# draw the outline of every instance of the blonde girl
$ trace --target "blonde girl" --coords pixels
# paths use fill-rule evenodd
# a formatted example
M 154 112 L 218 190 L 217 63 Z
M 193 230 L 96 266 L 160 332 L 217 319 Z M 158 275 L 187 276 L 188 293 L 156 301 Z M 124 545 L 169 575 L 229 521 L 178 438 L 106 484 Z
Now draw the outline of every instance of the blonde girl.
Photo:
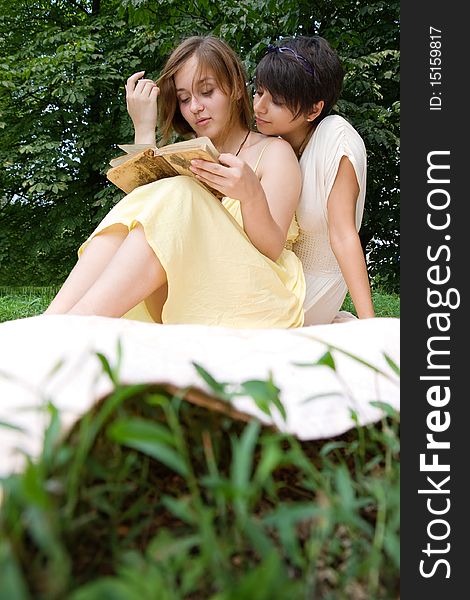
M 130 76 L 126 86 L 128 108 L 134 123 L 137 143 L 154 144 L 155 121 L 158 117 L 164 143 L 173 130 L 183 135 L 208 136 L 221 153 L 220 164 L 212 165 L 210 173 L 196 162 L 193 166 L 195 177 L 175 177 L 140 186 L 115 206 L 79 249 L 79 260 L 46 312 L 117 317 L 125 316 L 158 323 L 189 323 L 239 327 L 296 327 L 302 325 L 305 284 L 301 263 L 290 249 L 298 234 L 294 215 L 298 202 L 301 184 L 300 171 L 294 152 L 288 143 L 250 130 L 251 114 L 244 73 L 239 59 L 225 43 L 215 38 L 195 36 L 185 40 L 170 56 L 157 83 L 142 78 L 143 72 Z M 225 196 L 222 203 L 198 183 L 197 179 L 208 181 Z

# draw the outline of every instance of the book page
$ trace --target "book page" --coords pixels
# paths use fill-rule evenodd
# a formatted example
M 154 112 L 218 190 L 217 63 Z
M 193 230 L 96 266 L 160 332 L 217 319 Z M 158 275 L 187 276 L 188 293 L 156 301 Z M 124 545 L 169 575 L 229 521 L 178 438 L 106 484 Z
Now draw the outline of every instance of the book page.
M 194 178 L 195 174 L 190 170 L 191 160 L 196 159 L 204 160 L 215 163 L 219 162 L 213 158 L 209 153 L 202 149 L 195 149 L 172 154 L 168 154 L 163 157 L 175 170 L 179 174 L 185 176 L 190 176 Z M 207 189 L 219 199 L 219 200 L 223 198 L 223 194 L 209 185 L 196 179 L 198 183 Z
M 130 193 L 135 188 L 160 179 L 180 175 L 194 177 L 194 173 L 190 170 L 191 160 L 200 159 L 218 163 L 217 157 L 219 153 L 208 138 L 203 137 L 177 143 L 158 149 L 151 147 L 140 152 L 124 155 L 122 162 L 119 157 L 113 163 L 113 167 L 107 171 L 107 178 L 126 193 Z M 223 199 L 223 194 L 211 187 L 195 179 L 198 183 L 213 194 L 219 199 Z M 126 151 L 128 147 L 123 147 Z
M 200 149 L 208 154 L 213 160 L 217 161 L 220 154 L 208 136 L 202 136 L 200 137 L 191 139 L 164 146 L 157 150 L 156 154 L 163 155 L 184 152 L 194 149 Z
M 165 160 L 172 165 L 177 172 L 181 175 L 195 176 L 190 169 L 191 161 L 195 159 L 205 160 L 211 162 L 217 163 L 218 161 L 213 158 L 212 155 L 203 149 L 192 149 L 164 155 Z
M 133 157 L 139 153 L 151 148 L 156 151 L 157 150 L 153 145 L 149 144 L 129 144 L 125 145 L 118 145 L 118 147 L 126 153 L 111 159 L 109 163 L 111 167 L 115 167 L 125 162 Z
M 194 173 L 190 169 L 191 161 L 195 159 L 205 160 L 209 162 L 218 163 L 219 152 L 208 137 L 205 136 L 168 145 L 161 148 L 156 151 L 156 155 L 164 157 L 169 164 L 181 175 L 194 177 Z M 202 185 L 220 199 L 224 196 L 219 191 L 206 184 L 199 182 Z
M 148 149 L 142 153 L 133 156 L 123 163 L 110 169 L 107 173 L 107 178 L 126 193 L 130 193 L 135 188 L 160 179 L 178 175 L 178 173 L 163 157 L 155 156 L 152 149 Z

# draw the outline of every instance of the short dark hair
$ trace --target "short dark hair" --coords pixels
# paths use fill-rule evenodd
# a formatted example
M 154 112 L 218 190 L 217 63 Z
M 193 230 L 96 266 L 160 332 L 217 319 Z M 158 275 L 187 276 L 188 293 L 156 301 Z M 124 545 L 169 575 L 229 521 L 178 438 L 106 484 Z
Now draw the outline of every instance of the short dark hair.
M 298 55 L 307 61 L 312 68 L 313 74 L 307 69 L 303 60 L 299 60 L 292 52 L 269 52 L 260 60 L 255 73 L 255 83 L 257 88 L 266 89 L 271 95 L 274 101 L 285 104 L 295 117 L 309 114 L 314 104 L 323 100 L 324 106 L 322 112 L 315 120 L 316 124 L 329 113 L 339 97 L 342 87 L 344 75 L 344 71 L 338 56 L 326 39 L 319 36 L 295 36 L 281 39 L 276 45 L 281 48 L 290 48 Z

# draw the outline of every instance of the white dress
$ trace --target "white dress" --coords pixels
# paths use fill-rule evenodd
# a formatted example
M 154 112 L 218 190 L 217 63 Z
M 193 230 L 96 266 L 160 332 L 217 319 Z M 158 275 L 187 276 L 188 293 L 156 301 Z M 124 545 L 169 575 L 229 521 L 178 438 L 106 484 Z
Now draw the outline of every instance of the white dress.
M 296 214 L 300 230 L 300 234 L 293 248 L 303 265 L 306 283 L 306 295 L 304 303 L 305 317 L 305 325 L 326 324 L 333 321 L 341 307 L 347 292 L 347 287 L 329 241 L 327 207 L 327 200 L 335 180 L 341 158 L 347 156 L 355 169 L 359 190 L 356 209 L 356 225 L 358 232 L 362 221 L 366 188 L 366 152 L 363 140 L 356 130 L 343 118 L 337 115 L 330 115 L 321 121 L 313 134 L 302 155 L 300 162 L 303 184 L 299 205 Z

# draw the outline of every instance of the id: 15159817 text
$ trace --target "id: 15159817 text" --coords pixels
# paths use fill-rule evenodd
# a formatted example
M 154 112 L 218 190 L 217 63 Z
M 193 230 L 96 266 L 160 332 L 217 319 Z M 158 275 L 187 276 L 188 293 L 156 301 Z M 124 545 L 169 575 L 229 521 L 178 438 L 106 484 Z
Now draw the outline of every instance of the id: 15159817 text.
M 442 94 L 441 90 L 442 86 L 442 32 L 441 30 L 431 26 L 429 29 L 429 83 L 431 87 L 431 95 L 429 99 L 429 110 L 442 110 Z

